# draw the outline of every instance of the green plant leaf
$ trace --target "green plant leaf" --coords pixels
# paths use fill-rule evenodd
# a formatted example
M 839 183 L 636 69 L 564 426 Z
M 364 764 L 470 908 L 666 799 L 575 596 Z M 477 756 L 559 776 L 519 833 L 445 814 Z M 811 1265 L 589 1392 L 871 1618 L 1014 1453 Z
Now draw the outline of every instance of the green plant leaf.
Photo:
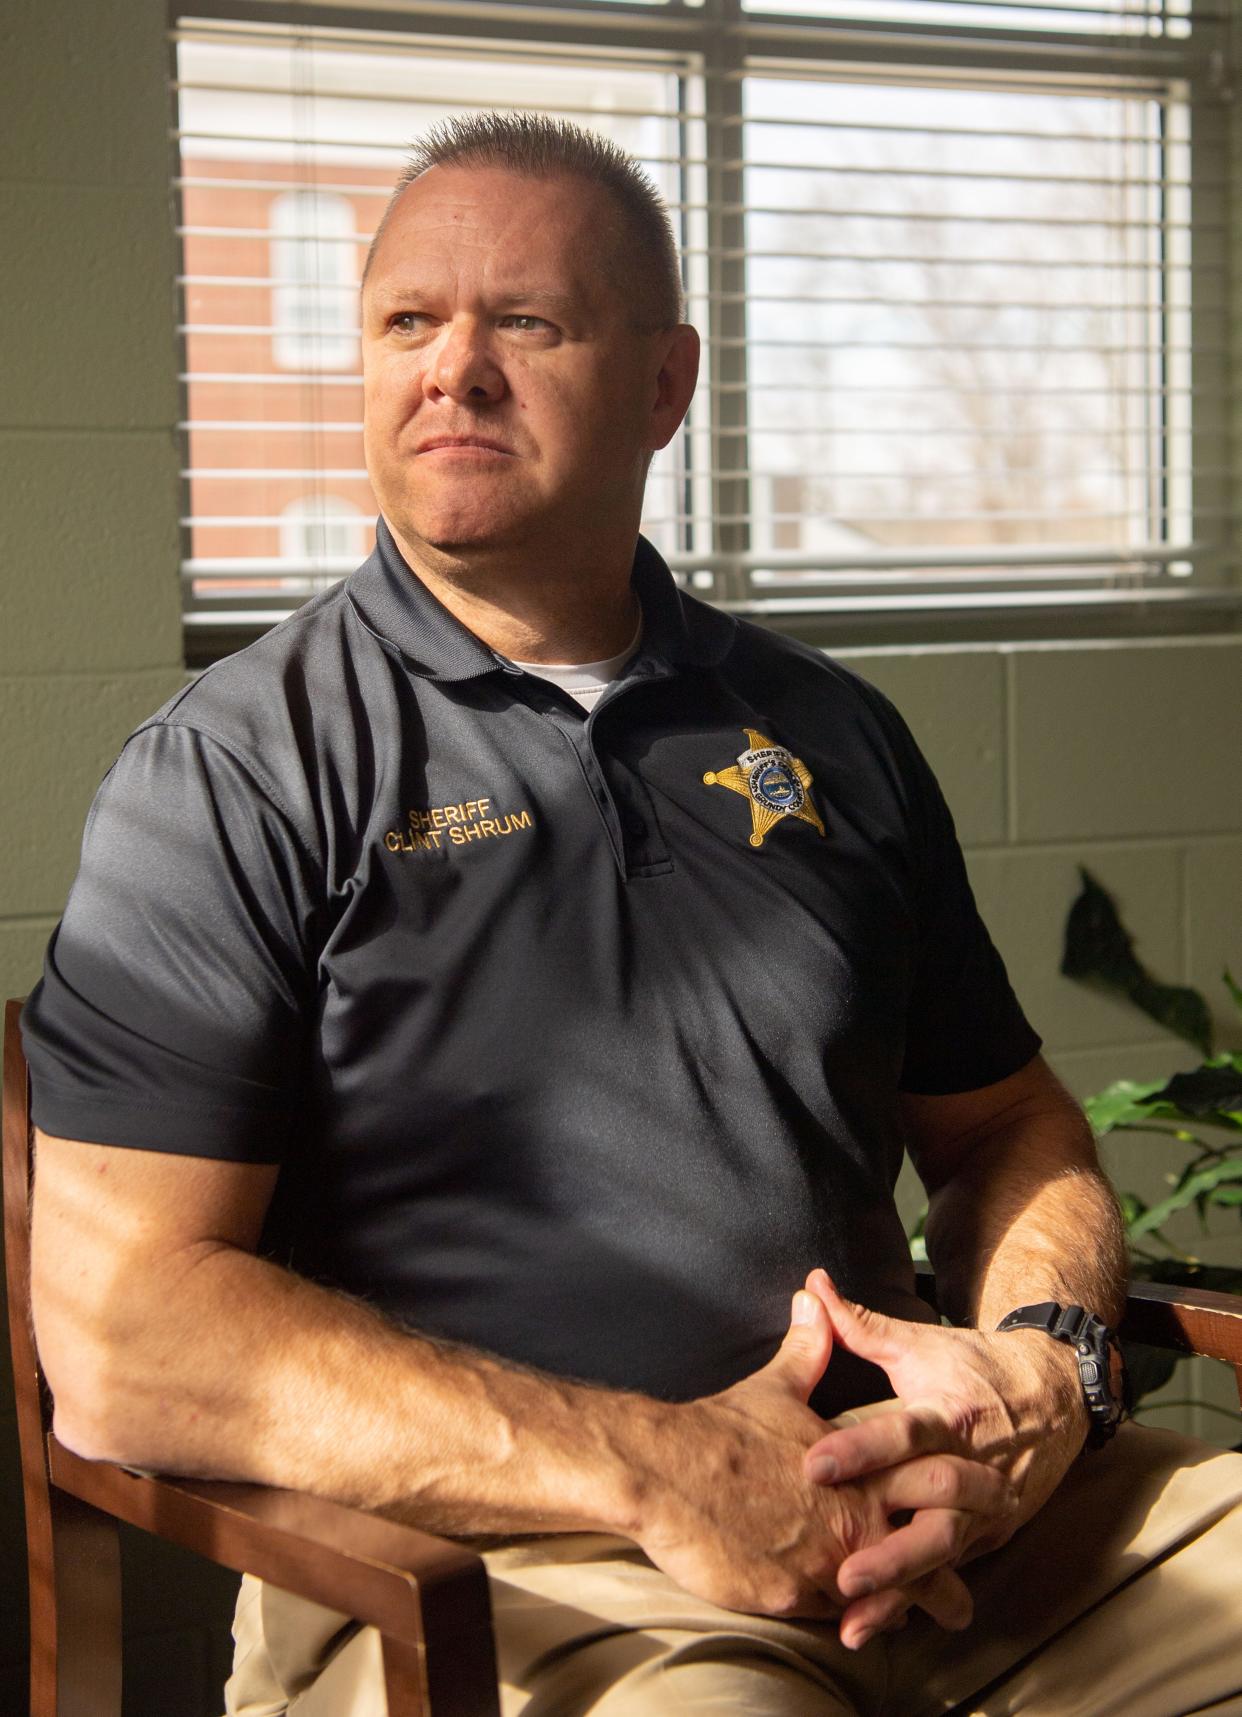
M 1147 1209 L 1145 1202 L 1133 1193 L 1123 1191 L 1118 1194 L 1124 1224 L 1128 1230 Z
M 1162 1089 L 1165 1082 L 1159 1080 L 1147 1082 L 1120 1080 L 1109 1086 L 1103 1091 L 1085 1100 L 1084 1108 L 1096 1136 L 1101 1137 L 1118 1125 L 1137 1125 L 1152 1118 L 1150 1110 L 1143 1106 L 1146 1099 Z
M 1175 1112 L 1199 1119 L 1222 1117 L 1225 1124 L 1242 1125 L 1242 1057 L 1221 1056 L 1191 1072 L 1176 1074 L 1151 1094 L 1150 1103 L 1169 1106 Z
M 1242 1182 L 1242 1157 L 1232 1156 L 1202 1168 L 1185 1170 L 1177 1187 L 1169 1196 L 1146 1209 L 1128 1227 L 1129 1238 L 1133 1241 L 1149 1233 L 1157 1233 L 1175 1212 L 1196 1203 L 1200 1196 L 1211 1193 L 1222 1184 L 1235 1181 Z
M 1210 1056 L 1212 1032 L 1210 1013 L 1202 994 L 1193 988 L 1163 984 L 1149 973 L 1134 952 L 1133 939 L 1125 929 L 1111 897 L 1087 870 L 1080 869 L 1082 888 L 1067 917 L 1061 972 L 1070 978 L 1120 992 L 1150 1018 Z

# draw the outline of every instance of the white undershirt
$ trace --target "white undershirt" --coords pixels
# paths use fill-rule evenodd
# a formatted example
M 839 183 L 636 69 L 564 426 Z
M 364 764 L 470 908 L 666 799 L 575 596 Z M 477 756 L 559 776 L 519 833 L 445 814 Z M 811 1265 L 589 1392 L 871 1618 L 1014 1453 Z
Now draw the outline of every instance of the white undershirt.
M 525 672 L 553 683 L 573 697 L 589 712 L 635 654 L 641 638 L 642 626 L 641 619 L 629 644 L 619 653 L 603 660 L 573 664 L 534 663 L 515 660 L 514 664 Z

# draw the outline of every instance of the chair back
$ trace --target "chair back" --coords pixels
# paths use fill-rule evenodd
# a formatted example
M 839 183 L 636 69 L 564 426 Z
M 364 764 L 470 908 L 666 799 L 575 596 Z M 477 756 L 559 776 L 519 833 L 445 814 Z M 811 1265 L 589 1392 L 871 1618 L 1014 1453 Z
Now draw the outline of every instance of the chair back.
M 21 1001 L 5 1003 L 3 1066 L 3 1199 L 9 1335 L 20 1451 L 27 1542 L 30 1609 L 30 1717 L 111 1717 L 120 1711 L 121 1684 L 119 1540 L 115 1521 L 53 1485 L 49 1468 L 48 1438 L 52 1404 L 35 1347 L 31 1309 L 31 1200 L 34 1166 L 29 1077 L 20 1034 Z
M 50 1401 L 34 1344 L 30 1297 L 31 1194 L 33 1183 L 33 1157 L 28 1072 L 20 1035 L 21 1001 L 11 1000 L 5 1003 L 3 1079 L 3 1190 L 9 1338 L 23 1474 L 29 1510 L 31 1487 L 47 1491 L 48 1479 L 45 1437 L 50 1425 Z
M 51 1430 L 51 1398 L 37 1357 L 31 1315 L 31 1207 L 35 1170 L 28 1070 L 20 1036 L 21 1002 L 8 1001 L 4 1021 L 2 1168 L 9 1327 L 23 1478 L 30 1595 L 30 1717 L 121 1717 L 121 1580 L 118 1519 L 237 1571 L 247 1570 L 280 1587 L 376 1626 L 381 1632 L 385 1690 L 391 1717 L 500 1717 L 486 1567 L 475 1553 L 388 1520 L 298 1492 L 137 1474 L 106 1461 L 85 1461 L 60 1444 Z

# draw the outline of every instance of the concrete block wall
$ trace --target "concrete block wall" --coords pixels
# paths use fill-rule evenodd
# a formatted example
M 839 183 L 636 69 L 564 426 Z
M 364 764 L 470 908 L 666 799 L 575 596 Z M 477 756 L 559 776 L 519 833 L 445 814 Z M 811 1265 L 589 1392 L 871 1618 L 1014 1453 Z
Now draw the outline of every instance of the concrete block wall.
M 0 820 L 0 980 L 7 995 L 29 988 L 72 876 L 83 817 L 96 784 L 128 730 L 173 691 L 182 678 L 177 585 L 177 401 L 167 137 L 165 15 L 161 0 L 7 0 L 0 14 L 0 295 L 0 455 L 6 480 L 0 538 L 5 613 L 0 638 L 4 813 Z M 1136 1016 L 1057 977 L 1062 924 L 1084 862 L 1117 894 L 1143 954 L 1160 973 L 1214 988 L 1224 959 L 1242 967 L 1236 900 L 1242 883 L 1242 803 L 1236 791 L 1242 639 L 1208 639 L 1146 644 L 989 647 L 842 652 L 902 706 L 946 785 L 981 901 L 1019 989 L 1065 1079 L 1082 1094 L 1126 1073 L 1158 1075 L 1186 1063 L 1187 1052 Z M 128 1540 L 127 1717 L 204 1717 L 219 1710 L 229 1581 Z M 0 1711 L 21 1711 L 25 1649 L 20 1500 L 9 1380 L 0 1368 Z M 1141 1191 L 1163 1167 L 1150 1154 L 1122 1175 Z
M 1242 802 L 1233 784 L 1242 732 L 1242 636 L 1215 636 L 1190 640 L 841 650 L 837 654 L 896 701 L 937 772 L 955 817 L 977 900 L 1048 1055 L 1070 1088 L 1083 1097 L 1118 1076 L 1155 1077 L 1195 1061 L 1195 1053 L 1126 1004 L 1059 976 L 1064 922 L 1085 866 L 1115 895 L 1142 958 L 1161 979 L 1198 985 L 1213 1005 L 1220 1047 L 1242 1048 L 1242 1023 L 1220 980 L 1224 965 L 1242 970 Z
M 1113 894 L 1144 962 L 1161 980 L 1198 986 L 1212 1005 L 1219 1049 L 1242 1049 L 1242 1020 L 1220 980 L 1224 966 L 1242 975 L 1242 802 L 1233 783 L 1242 746 L 1242 637 L 1222 636 L 1168 641 L 909 648 L 835 652 L 897 702 L 935 769 L 954 814 L 977 900 L 1029 1017 L 1045 1039 L 1045 1053 L 1068 1087 L 1082 1099 L 1120 1078 L 1157 1079 L 1197 1065 L 1198 1054 L 1119 999 L 1086 988 L 1059 975 L 1065 920 L 1085 867 Z M 1210 1404 L 1181 1415 L 1154 1407 L 1149 1420 L 1231 1446 L 1238 1426 L 1215 1409 L 1238 1406 L 1231 1372 L 1198 1360 L 1180 1371 L 1161 1399 L 1192 1397 Z M 1153 1203 L 1167 1191 L 1166 1175 L 1185 1161 L 1181 1146 L 1149 1135 L 1118 1134 L 1105 1141 L 1102 1155 L 1116 1183 Z M 1181 1246 L 1214 1263 L 1242 1258 L 1242 1227 L 1220 1213 L 1205 1238 L 1190 1215 L 1169 1230 Z M 922 1189 L 908 1168 L 899 1189 L 904 1214 L 911 1218 L 923 1202 Z
M 0 11 L 0 297 L 0 467 L 5 475 L 0 534 L 3 622 L 0 626 L 0 730 L 4 735 L 0 829 L 0 983 L 6 996 L 29 989 L 73 874 L 84 813 L 99 779 L 129 731 L 183 680 L 178 587 L 177 393 L 163 8 L 159 0 L 96 4 L 89 0 L 6 0 Z M 218 1579 L 173 1580 L 137 1541 L 125 1545 L 139 1602 L 130 1631 L 132 1717 L 197 1717 L 219 1707 L 217 1665 L 224 1618 Z M 24 1710 L 25 1602 L 23 1535 L 8 1360 L 0 1381 L 0 1711 Z
M 83 809 L 121 739 L 182 677 L 177 580 L 177 390 L 161 7 L 152 0 L 122 8 L 11 0 L 0 28 L 0 217 L 6 237 L 0 249 L 0 374 L 0 449 L 6 481 L 0 549 L 4 581 L 4 626 L 0 633 L 0 718 L 4 731 L 5 816 L 0 820 L 0 974 L 7 994 L 28 985 L 75 866 Z

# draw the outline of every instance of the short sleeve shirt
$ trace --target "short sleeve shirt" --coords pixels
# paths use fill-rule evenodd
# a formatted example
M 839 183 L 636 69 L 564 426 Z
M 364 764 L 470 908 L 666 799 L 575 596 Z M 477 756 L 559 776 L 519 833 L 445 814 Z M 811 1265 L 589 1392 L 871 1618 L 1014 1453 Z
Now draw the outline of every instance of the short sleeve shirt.
M 654 550 L 640 541 L 633 577 L 644 615 L 642 646 L 589 716 L 562 690 L 496 655 L 450 616 L 406 567 L 382 523 L 376 553 L 352 578 L 195 682 L 131 736 L 91 809 L 79 875 L 24 1020 L 38 1124 L 53 1136 L 281 1167 L 263 1246 L 303 1274 L 357 1294 L 423 1331 L 570 1376 L 680 1399 L 723 1387 L 770 1357 L 805 1271 L 823 1263 L 848 1293 L 899 1316 L 922 1314 L 892 1191 L 903 1153 L 898 1094 L 973 1090 L 1016 1072 L 1039 1048 L 976 911 L 944 798 L 903 723 L 881 694 L 819 652 L 732 618 L 680 592 Z

